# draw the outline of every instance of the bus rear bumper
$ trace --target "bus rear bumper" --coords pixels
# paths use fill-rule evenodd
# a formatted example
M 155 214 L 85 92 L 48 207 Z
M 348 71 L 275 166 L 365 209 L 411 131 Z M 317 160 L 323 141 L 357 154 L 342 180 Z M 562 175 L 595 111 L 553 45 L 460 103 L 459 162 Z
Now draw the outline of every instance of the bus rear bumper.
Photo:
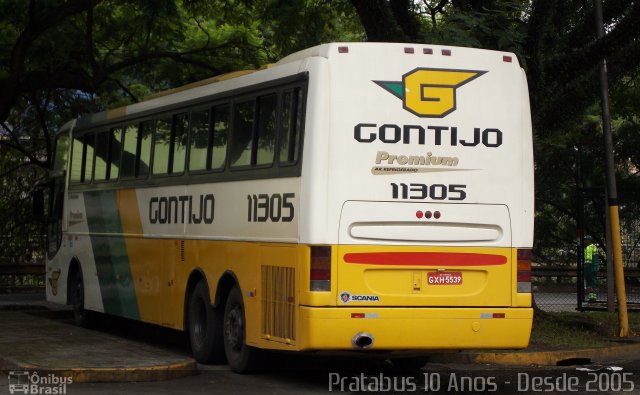
M 444 350 L 477 349 L 510 349 L 527 348 L 532 326 L 533 308 L 399 308 L 395 307 L 383 308 L 354 307 L 326 308 L 301 306 L 299 312 L 299 322 L 300 334 L 298 344 L 298 350 Z M 367 338 L 357 343 L 358 336 L 371 336 L 371 344 L 367 347 L 358 347 L 368 343 Z

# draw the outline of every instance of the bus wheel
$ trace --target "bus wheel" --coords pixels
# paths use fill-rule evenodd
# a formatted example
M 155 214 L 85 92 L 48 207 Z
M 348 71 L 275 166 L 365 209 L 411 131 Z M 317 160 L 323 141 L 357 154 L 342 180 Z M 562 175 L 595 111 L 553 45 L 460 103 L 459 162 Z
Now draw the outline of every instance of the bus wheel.
M 233 371 L 237 373 L 249 373 L 260 369 L 261 365 L 261 350 L 248 346 L 245 341 L 246 327 L 245 313 L 241 291 L 236 285 L 231 290 L 228 296 L 224 314 L 224 347 L 228 363 Z
M 213 308 L 211 304 L 208 287 L 205 281 L 201 280 L 196 286 L 190 296 L 188 308 L 188 324 L 189 338 L 193 356 L 200 363 L 208 364 L 211 363 L 220 363 L 224 362 L 224 351 L 222 337 L 222 324 L 221 315 L 218 310 Z
M 93 326 L 95 319 L 94 312 L 84 309 L 85 303 L 85 296 L 82 270 L 78 265 L 78 268 L 72 276 L 70 280 L 70 300 L 73 307 L 74 317 L 75 323 L 79 326 L 89 328 Z

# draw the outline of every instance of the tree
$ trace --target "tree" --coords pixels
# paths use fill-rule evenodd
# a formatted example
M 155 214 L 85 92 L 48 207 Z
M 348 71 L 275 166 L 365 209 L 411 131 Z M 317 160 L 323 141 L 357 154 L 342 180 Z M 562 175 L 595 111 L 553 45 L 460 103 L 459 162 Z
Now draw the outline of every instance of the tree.
M 234 70 L 254 69 L 296 50 L 330 40 L 351 39 L 362 36 L 354 13 L 346 2 L 272 0 L 0 0 L 0 48 L 0 142 L 0 176 L 6 199 L 0 199 L 0 214 L 7 213 L 0 226 L 5 235 L 25 238 L 27 234 L 45 232 L 24 229 L 14 225 L 31 221 L 29 211 L 12 216 L 11 206 L 18 200 L 24 201 L 38 178 L 44 177 L 52 159 L 53 136 L 63 123 L 81 115 L 140 101 L 149 94 Z

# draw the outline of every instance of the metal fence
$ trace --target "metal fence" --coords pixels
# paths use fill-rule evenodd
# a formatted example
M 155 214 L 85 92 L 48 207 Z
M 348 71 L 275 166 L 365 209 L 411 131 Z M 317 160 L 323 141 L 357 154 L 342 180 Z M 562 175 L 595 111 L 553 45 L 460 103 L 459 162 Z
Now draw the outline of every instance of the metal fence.
M 562 265 L 556 265 L 534 264 L 532 270 L 532 280 L 534 300 L 538 307 L 546 311 L 606 310 L 612 306 L 609 301 L 613 301 L 613 307 L 617 302 L 613 285 L 613 276 L 609 280 L 607 268 L 606 251 L 602 251 L 603 260 L 597 273 L 597 296 L 595 302 L 589 302 L 584 291 L 584 263 L 579 261 L 583 254 L 577 254 L 578 261 Z M 640 310 L 640 219 L 623 227 L 622 235 L 623 264 L 625 272 L 625 280 L 626 298 L 629 309 Z M 576 245 L 576 252 L 580 248 Z M 579 287 L 579 281 L 583 282 Z
M 0 240 L 0 294 L 44 292 L 45 262 L 45 236 L 40 236 L 18 241 L 14 238 L 5 237 Z

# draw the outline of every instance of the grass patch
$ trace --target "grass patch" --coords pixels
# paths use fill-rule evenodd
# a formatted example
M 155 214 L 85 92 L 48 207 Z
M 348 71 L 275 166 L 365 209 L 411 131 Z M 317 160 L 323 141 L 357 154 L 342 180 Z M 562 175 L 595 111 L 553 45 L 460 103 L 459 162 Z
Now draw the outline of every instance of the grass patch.
M 605 347 L 614 345 L 618 331 L 618 312 L 574 312 L 554 313 L 535 311 L 530 349 L 572 349 Z M 640 313 L 629 313 L 629 326 L 632 334 L 640 333 Z

